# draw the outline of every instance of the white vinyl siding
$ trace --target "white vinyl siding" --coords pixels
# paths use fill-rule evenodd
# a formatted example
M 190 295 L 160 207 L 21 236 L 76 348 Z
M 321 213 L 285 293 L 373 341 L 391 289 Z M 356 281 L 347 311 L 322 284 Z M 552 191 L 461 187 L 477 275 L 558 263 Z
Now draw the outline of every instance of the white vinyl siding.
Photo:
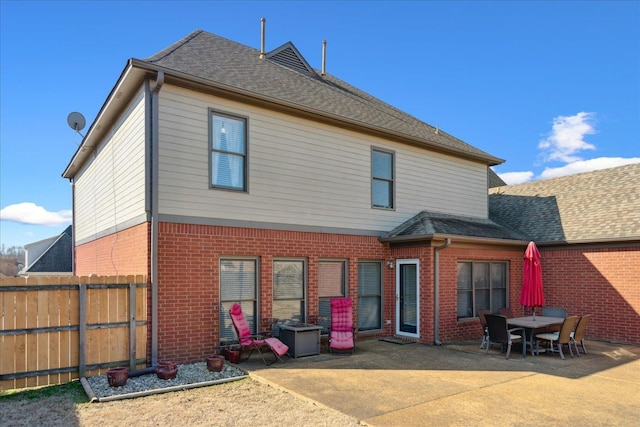
M 144 215 L 145 211 L 145 110 L 144 91 L 140 90 L 122 115 L 114 125 L 110 133 L 100 144 L 95 155 L 75 177 L 75 215 L 74 240 L 79 241 L 92 238 L 108 230 L 112 231 L 122 224 Z
M 161 215 L 209 218 L 321 227 L 332 227 L 359 230 L 389 230 L 424 209 L 454 214 L 487 217 L 486 164 L 477 163 L 334 127 L 207 95 L 165 84 L 160 94 L 159 165 L 159 210 Z M 209 109 L 249 118 L 248 136 L 251 146 L 248 161 L 249 180 L 247 194 L 209 189 L 208 137 Z M 378 147 L 395 152 L 395 211 L 371 209 L 371 146 Z

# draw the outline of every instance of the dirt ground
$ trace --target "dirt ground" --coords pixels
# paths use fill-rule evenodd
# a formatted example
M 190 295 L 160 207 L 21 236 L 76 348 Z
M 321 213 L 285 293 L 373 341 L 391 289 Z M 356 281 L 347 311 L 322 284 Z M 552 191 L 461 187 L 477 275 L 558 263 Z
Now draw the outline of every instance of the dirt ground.
M 327 408 L 318 406 L 313 403 L 247 377 L 247 379 L 211 386 L 130 399 L 100 403 L 75 403 L 72 396 L 63 394 L 35 399 L 0 399 L 0 426 L 183 426 L 362 426 L 357 420 Z

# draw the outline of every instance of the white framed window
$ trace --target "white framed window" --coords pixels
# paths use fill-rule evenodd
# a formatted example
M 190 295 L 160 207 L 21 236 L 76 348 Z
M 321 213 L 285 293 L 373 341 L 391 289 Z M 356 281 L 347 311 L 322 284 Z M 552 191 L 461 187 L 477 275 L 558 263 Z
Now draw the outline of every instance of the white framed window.
M 229 315 L 229 310 L 232 304 L 239 303 L 253 333 L 257 333 L 258 321 L 257 317 L 258 313 L 258 276 L 259 266 L 258 259 L 254 258 L 226 258 L 220 259 L 219 273 L 220 293 L 220 312 L 219 310 L 220 338 L 220 342 L 237 340 L 237 336 Z
M 247 167 L 248 154 L 247 133 L 247 118 L 238 117 L 215 111 L 210 109 L 209 113 L 210 121 L 210 184 L 211 188 L 242 191 L 247 191 L 248 186 Z
M 330 298 L 343 297 L 347 296 L 347 264 L 346 260 L 321 260 L 318 265 L 318 285 L 319 307 L 318 311 L 319 315 L 318 320 L 318 325 L 322 326 L 328 331 L 331 323 L 331 315 Z
M 306 321 L 306 263 L 302 260 L 274 260 L 273 265 L 273 291 L 272 316 L 278 320 L 288 319 L 303 323 Z
M 371 193 L 372 207 L 384 209 L 395 209 L 395 153 L 391 151 L 377 148 L 372 148 L 371 155 L 371 172 L 372 176 Z
M 382 329 L 382 263 L 379 261 L 360 261 L 358 264 L 358 331 L 378 330 Z
M 465 318 L 472 318 L 477 316 L 478 310 L 486 309 L 495 312 L 502 308 L 507 306 L 508 273 L 509 267 L 508 262 L 460 261 L 457 265 L 457 315 L 458 319 Z

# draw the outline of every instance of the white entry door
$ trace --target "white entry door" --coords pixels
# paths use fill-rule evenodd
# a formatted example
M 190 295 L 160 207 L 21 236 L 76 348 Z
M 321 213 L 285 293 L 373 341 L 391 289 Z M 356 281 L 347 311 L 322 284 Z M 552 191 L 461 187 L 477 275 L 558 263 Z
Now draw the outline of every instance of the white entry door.
M 412 337 L 419 337 L 419 315 L 420 311 L 419 304 L 419 260 L 415 259 L 405 259 L 396 261 L 396 335 Z

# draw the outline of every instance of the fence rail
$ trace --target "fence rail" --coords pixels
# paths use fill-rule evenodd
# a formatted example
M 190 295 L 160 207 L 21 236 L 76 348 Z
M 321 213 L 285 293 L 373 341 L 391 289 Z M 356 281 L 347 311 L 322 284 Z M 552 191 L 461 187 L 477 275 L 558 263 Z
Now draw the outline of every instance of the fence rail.
M 27 278 L 0 277 L 0 390 L 4 390 L 64 383 L 80 377 L 101 374 L 103 370 L 116 366 L 129 366 L 132 370 L 145 363 L 147 352 L 147 283 L 146 276 L 107 277 L 47 276 L 32 276 Z

